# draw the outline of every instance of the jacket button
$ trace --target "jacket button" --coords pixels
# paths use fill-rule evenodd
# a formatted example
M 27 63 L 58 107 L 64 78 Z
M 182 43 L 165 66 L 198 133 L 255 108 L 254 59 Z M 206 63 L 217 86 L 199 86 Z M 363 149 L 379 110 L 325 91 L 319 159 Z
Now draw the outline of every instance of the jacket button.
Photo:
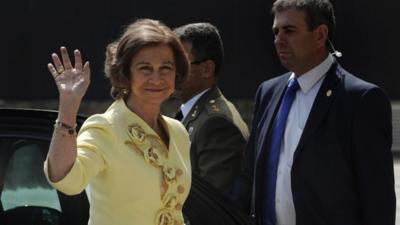
M 175 209 L 178 210 L 182 210 L 183 206 L 182 208 L 182 204 L 178 203 L 177 205 L 176 203 Z
M 177 189 L 178 193 L 182 194 L 184 192 L 185 188 L 181 185 L 179 185 Z

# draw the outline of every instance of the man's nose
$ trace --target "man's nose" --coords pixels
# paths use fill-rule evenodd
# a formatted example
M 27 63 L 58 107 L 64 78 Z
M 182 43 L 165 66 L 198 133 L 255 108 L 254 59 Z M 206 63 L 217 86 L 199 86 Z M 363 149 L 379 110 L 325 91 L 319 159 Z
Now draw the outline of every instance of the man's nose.
M 274 44 L 276 45 L 280 45 L 284 43 L 284 38 L 281 32 L 277 32 L 274 36 L 275 40 L 274 38 Z

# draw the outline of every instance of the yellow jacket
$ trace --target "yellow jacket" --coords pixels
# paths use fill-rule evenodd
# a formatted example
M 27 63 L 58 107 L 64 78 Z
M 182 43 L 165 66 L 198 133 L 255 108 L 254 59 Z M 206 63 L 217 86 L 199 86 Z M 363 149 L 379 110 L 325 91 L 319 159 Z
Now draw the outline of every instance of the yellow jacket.
M 164 116 L 159 117 L 169 136 L 169 144 L 168 149 L 154 131 L 138 116 L 127 108 L 123 100 L 116 100 L 105 113 L 91 116 L 85 122 L 80 130 L 77 141 L 78 147 L 78 156 L 70 172 L 61 181 L 51 184 L 63 193 L 71 195 L 80 193 L 86 188 L 90 204 L 90 212 L 89 225 L 168 225 L 183 224 L 182 206 L 189 193 L 191 182 L 190 156 L 189 152 L 190 144 L 186 130 L 180 122 Z M 47 162 L 45 162 L 45 172 L 47 177 Z

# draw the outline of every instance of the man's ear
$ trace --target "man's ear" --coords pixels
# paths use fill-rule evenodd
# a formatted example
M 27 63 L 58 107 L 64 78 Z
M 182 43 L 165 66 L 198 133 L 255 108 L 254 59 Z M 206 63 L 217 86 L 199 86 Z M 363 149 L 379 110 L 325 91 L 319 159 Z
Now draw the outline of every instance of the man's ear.
M 329 30 L 326 24 L 322 24 L 315 28 L 315 39 L 319 47 L 323 47 L 326 43 L 328 38 Z
M 205 78 L 213 77 L 215 72 L 215 63 L 211 60 L 205 60 L 207 61 L 203 62 L 203 68 L 202 66 L 203 73 L 202 77 L 207 77 Z

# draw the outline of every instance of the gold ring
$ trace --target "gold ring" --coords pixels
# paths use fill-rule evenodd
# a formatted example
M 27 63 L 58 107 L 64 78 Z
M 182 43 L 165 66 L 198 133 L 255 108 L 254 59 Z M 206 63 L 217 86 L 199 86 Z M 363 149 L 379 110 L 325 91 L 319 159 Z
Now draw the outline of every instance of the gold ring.
M 65 70 L 63 69 L 65 68 L 61 67 L 57 69 L 58 75 L 62 74 Z

